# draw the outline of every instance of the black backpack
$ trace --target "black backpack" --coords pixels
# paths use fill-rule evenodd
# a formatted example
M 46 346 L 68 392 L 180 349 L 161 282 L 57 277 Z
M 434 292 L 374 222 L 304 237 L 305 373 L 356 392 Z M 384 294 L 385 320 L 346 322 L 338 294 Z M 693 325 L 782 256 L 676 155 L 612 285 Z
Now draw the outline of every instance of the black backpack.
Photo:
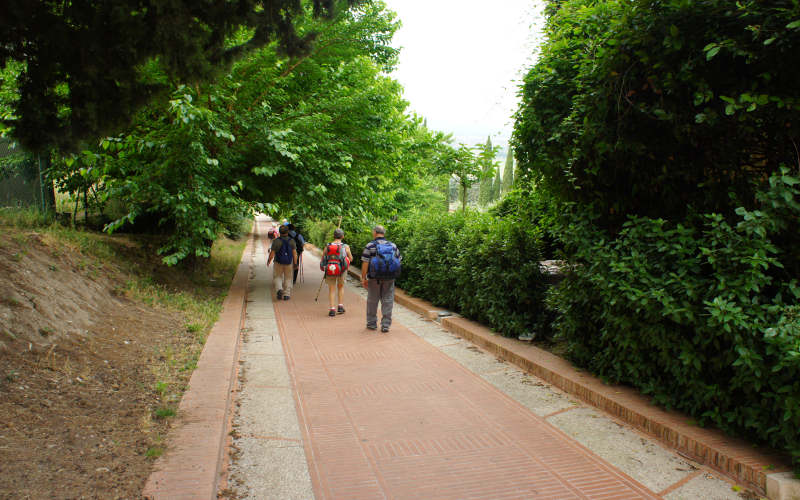
M 295 231 L 290 231 L 289 236 L 295 241 L 296 245 L 296 250 L 299 256 L 304 250 L 305 241 L 303 237 L 299 232 Z

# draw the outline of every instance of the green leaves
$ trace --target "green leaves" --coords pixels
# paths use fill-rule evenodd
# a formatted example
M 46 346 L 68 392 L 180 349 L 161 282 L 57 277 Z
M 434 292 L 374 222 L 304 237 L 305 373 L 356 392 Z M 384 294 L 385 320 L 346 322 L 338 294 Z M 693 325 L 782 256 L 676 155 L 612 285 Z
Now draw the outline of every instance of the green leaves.
M 547 247 L 543 224 L 536 224 L 542 214 L 528 211 L 526 206 L 518 199 L 504 216 L 472 212 L 442 213 L 441 209 L 427 212 L 411 212 L 388 227 L 391 239 L 397 243 L 403 254 L 403 273 L 398 284 L 409 292 L 489 325 L 505 335 L 514 337 L 524 334 L 536 333 L 540 339 L 550 334 L 551 313 L 543 305 L 547 284 L 539 266 Z M 513 294 L 498 293 L 498 290 L 514 290 Z
M 693 212 L 718 212 L 730 217 L 736 200 L 754 200 L 754 185 L 783 165 L 797 164 L 793 143 L 800 137 L 800 122 L 796 119 L 800 98 L 796 81 L 800 80 L 800 31 L 794 27 L 800 15 L 800 5 L 750 2 L 733 9 L 727 0 L 692 2 L 564 0 L 559 3 L 546 25 L 547 40 L 536 63 L 525 77 L 520 108 L 517 113 L 513 141 L 522 174 L 564 200 L 594 205 L 603 215 L 603 225 L 615 233 L 629 215 L 680 219 Z
M 650 392 L 658 402 L 687 412 L 730 433 L 753 435 L 769 445 L 795 452 L 800 450 L 800 439 L 796 432 L 800 408 L 786 404 L 787 399 L 800 397 L 800 358 L 795 354 L 800 347 L 800 315 L 795 304 L 800 290 L 784 269 L 796 267 L 800 256 L 793 246 L 777 247 L 786 237 L 785 228 L 800 216 L 800 206 L 791 205 L 784 193 L 795 199 L 799 182 L 784 168 L 759 193 L 760 209 L 738 208 L 735 225 L 720 214 L 707 214 L 700 219 L 702 225 L 679 225 L 662 219 L 630 218 L 613 238 L 597 228 L 589 218 L 576 212 L 559 232 L 573 256 L 573 267 L 566 280 L 548 299 L 549 306 L 559 313 L 554 324 L 555 334 L 568 341 L 573 359 L 607 379 L 631 384 Z
M 199 8 L 194 0 L 173 0 L 166 5 L 118 0 L 96 3 L 54 5 L 46 2 L 33 3 L 26 0 L 8 0 L 0 25 L 0 61 L 37 62 L 20 70 L 18 99 L 12 105 L 15 117 L 3 116 L 5 126 L 11 127 L 16 138 L 33 151 L 56 146 L 72 151 L 100 136 L 119 133 L 148 102 L 157 102 L 172 90 L 172 82 L 212 81 L 232 62 L 252 50 L 277 42 L 282 53 L 301 56 L 308 51 L 316 35 L 320 17 L 334 17 L 358 2 L 353 1 L 231 0 Z
M 125 134 L 100 140 L 92 150 L 66 158 L 58 174 L 63 189 L 75 192 L 94 182 L 104 199 L 114 199 L 115 219 L 106 227 L 111 232 L 128 224 L 149 224 L 148 230 L 167 233 L 164 245 L 159 250 L 168 265 L 207 255 L 211 243 L 219 234 L 232 233 L 253 210 L 269 207 L 270 212 L 287 211 L 324 216 L 379 214 L 389 217 L 406 208 L 442 200 L 429 187 L 436 175 L 430 161 L 435 151 L 445 147 L 446 136 L 426 130 L 419 118 L 408 116 L 400 85 L 382 73 L 394 64 L 397 52 L 389 44 L 398 23 L 380 2 L 362 2 L 350 10 L 338 10 L 333 19 L 297 19 L 300 33 L 317 32 L 314 46 L 289 56 L 273 44 L 240 57 L 227 74 L 197 86 L 176 85 L 167 98 L 141 110 Z
M 722 47 L 716 43 L 710 43 L 703 48 L 705 55 L 706 61 L 710 61 L 712 59 L 718 54 Z

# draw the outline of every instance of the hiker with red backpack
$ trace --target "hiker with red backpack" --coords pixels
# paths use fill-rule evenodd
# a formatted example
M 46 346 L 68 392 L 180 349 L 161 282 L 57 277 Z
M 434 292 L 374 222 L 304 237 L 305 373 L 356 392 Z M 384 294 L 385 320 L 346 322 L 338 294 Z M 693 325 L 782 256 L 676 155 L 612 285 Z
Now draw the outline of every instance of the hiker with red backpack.
M 353 259 L 349 246 L 342 241 L 344 234 L 343 229 L 337 228 L 333 232 L 334 240 L 325 246 L 320 264 L 320 269 L 325 273 L 324 277 L 329 289 L 329 316 L 334 317 L 337 313 L 342 314 L 346 311 L 343 304 L 344 286 L 346 273 L 350 263 Z M 338 308 L 336 304 L 337 290 L 338 292 Z
M 394 300 L 394 288 L 395 280 L 399 275 L 401 268 L 401 257 L 397 246 L 385 238 L 385 228 L 377 224 L 372 230 L 373 240 L 367 244 L 361 256 L 362 266 L 362 286 L 368 290 L 366 318 L 367 328 L 371 330 L 377 330 L 377 310 L 378 302 L 381 302 L 381 331 L 387 334 L 392 322 L 392 312 Z

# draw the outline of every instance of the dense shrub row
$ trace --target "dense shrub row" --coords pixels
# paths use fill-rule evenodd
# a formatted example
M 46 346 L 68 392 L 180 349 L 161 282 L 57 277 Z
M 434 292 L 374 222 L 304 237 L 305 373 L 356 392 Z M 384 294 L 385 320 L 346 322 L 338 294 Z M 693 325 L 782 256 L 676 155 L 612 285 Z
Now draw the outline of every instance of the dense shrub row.
M 800 467 L 800 307 L 796 306 L 800 293 L 796 274 L 786 272 L 797 267 L 796 249 L 780 250 L 781 235 L 788 226 L 796 229 L 800 214 L 798 180 L 783 173 L 772 177 L 770 189 L 761 196 L 762 210 L 738 210 L 738 222 L 730 223 L 718 215 L 704 215 L 699 223 L 683 225 L 652 218 L 631 218 L 613 238 L 580 216 L 564 227 L 563 237 L 572 252 L 573 266 L 563 284 L 547 300 L 556 315 L 554 334 L 569 342 L 569 353 L 576 363 L 609 380 L 633 385 L 662 405 L 686 411 L 702 424 L 713 424 L 722 429 L 791 452 L 795 465 Z
M 544 304 L 546 285 L 539 264 L 548 245 L 541 227 L 532 220 L 521 221 L 520 205 L 509 204 L 504 205 L 505 217 L 474 212 L 445 214 L 439 213 L 415 214 L 389 225 L 389 237 L 398 244 L 403 254 L 403 272 L 398 284 L 408 292 L 488 325 L 507 336 L 516 336 L 526 333 L 548 334 L 550 319 Z
M 703 425 L 712 424 L 729 433 L 741 435 L 792 453 L 796 465 L 800 462 L 800 318 L 797 249 L 781 247 L 787 228 L 796 228 L 800 217 L 800 182 L 784 170 L 771 178 L 769 187 L 759 195 L 760 210 L 738 210 L 737 219 L 729 221 L 717 214 L 700 215 L 682 225 L 654 218 L 633 217 L 612 237 L 583 211 L 536 196 L 513 193 L 488 213 L 417 213 L 389 225 L 389 234 L 404 254 L 404 270 L 398 284 L 412 294 L 466 315 L 510 336 L 533 331 L 563 340 L 573 361 L 608 380 L 633 385 L 662 405 L 686 412 Z M 570 267 L 561 286 L 549 288 L 537 262 L 563 251 L 570 257 Z M 565 214 L 556 214 L 555 205 L 565 209 Z
M 306 241 L 311 243 L 317 247 L 321 248 L 333 239 L 333 233 L 336 227 L 334 223 L 328 221 L 320 220 L 306 219 L 303 224 L 300 231 L 304 233 Z

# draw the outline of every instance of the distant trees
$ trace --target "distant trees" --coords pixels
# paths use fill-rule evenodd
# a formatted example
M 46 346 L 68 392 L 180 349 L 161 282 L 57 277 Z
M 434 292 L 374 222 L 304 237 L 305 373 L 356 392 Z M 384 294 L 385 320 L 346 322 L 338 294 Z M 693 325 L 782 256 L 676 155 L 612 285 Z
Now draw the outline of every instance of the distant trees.
M 495 176 L 492 183 L 491 201 L 495 201 L 501 198 L 502 191 L 502 182 L 500 170 L 496 169 Z
M 484 144 L 480 144 L 471 148 L 473 165 L 468 169 L 471 173 L 466 186 L 468 196 L 464 196 L 464 186 L 463 178 L 454 173 L 453 186 L 454 193 L 450 199 L 458 198 L 462 203 L 462 210 L 468 204 L 472 203 L 484 208 L 498 200 L 512 189 L 514 180 L 514 164 L 510 149 L 507 154 L 504 167 L 502 171 L 495 160 L 500 148 L 492 145 L 490 136 Z M 462 144 L 459 149 L 463 153 L 471 149 Z M 453 171 L 452 167 L 447 171 Z M 460 159 L 462 163 L 466 160 Z
M 437 159 L 437 165 L 439 173 L 446 173 L 455 178 L 458 186 L 458 194 L 462 207 L 462 212 L 465 212 L 468 201 L 468 196 L 470 188 L 477 182 L 481 181 L 482 171 L 481 167 L 477 162 L 472 150 L 464 144 L 460 144 L 458 149 L 450 148 L 443 148 L 440 152 Z
M 479 203 L 482 207 L 488 204 L 493 200 L 493 190 L 492 186 L 494 174 L 496 169 L 495 158 L 498 148 L 493 146 L 490 137 L 487 137 L 487 143 L 476 146 L 477 154 L 477 162 L 481 170 L 479 188 Z
M 509 192 L 513 188 L 514 184 L 514 161 L 513 156 L 510 145 L 509 145 L 503 170 L 503 174 L 501 184 L 500 194 L 503 195 Z

